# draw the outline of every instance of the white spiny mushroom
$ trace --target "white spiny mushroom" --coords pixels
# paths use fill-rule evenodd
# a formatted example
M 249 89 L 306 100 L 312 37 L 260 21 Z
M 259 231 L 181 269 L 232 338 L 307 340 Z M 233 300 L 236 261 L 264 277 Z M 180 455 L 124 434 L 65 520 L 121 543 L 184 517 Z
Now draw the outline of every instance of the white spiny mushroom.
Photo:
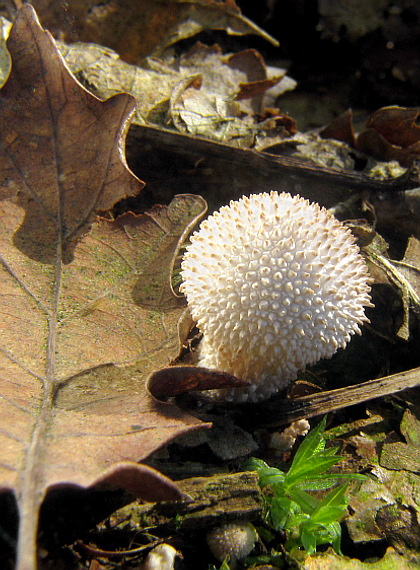
M 228 556 L 231 567 L 236 566 L 236 561 L 245 557 L 251 552 L 255 545 L 257 538 L 257 534 L 254 526 L 250 523 L 244 523 L 234 522 L 215 528 L 208 533 L 206 537 L 207 543 L 214 557 L 221 562 Z
M 186 295 L 191 312 L 203 334 L 200 348 L 198 365 L 227 372 L 250 382 L 250 387 L 219 391 L 215 394 L 228 400 L 256 401 L 265 399 L 294 380 L 299 371 L 323 358 L 330 357 L 341 347 L 345 346 L 355 332 L 360 333 L 360 325 L 368 320 L 363 309 L 371 305 L 368 270 L 350 231 L 323 207 L 287 193 L 271 192 L 244 197 L 223 207 L 205 220 L 197 232 L 193 234 L 182 264 L 182 290 Z

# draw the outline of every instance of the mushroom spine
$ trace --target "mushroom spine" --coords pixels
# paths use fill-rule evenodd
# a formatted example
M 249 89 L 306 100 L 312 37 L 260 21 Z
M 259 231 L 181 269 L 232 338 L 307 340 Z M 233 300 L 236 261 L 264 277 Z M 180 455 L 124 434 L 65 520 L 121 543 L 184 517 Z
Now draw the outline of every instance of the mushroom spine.
M 324 208 L 301 197 L 273 191 L 244 197 L 225 206 L 207 218 L 192 236 L 182 263 L 182 290 L 186 296 L 191 313 L 203 334 L 199 352 L 199 366 L 221 370 L 249 381 L 251 386 L 220 391 L 219 395 L 228 400 L 256 401 L 265 399 L 295 380 L 299 371 L 323 358 L 330 357 L 340 348 L 347 344 L 352 334 L 361 332 L 360 325 L 367 321 L 365 307 L 371 306 L 368 269 L 349 229 Z

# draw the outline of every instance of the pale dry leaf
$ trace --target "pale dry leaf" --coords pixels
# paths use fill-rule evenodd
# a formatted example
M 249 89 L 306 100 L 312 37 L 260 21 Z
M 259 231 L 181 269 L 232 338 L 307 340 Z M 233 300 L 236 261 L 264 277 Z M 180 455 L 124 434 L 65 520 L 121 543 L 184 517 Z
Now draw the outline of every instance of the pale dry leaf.
M 256 50 L 244 50 L 236 54 L 224 55 L 218 45 L 210 47 L 198 43 L 185 54 L 172 60 L 170 64 L 156 58 L 150 58 L 142 65 L 131 65 L 121 60 L 116 53 L 104 47 L 92 44 L 79 43 L 69 46 L 60 43 L 60 50 L 70 68 L 93 93 L 105 98 L 123 91 L 136 97 L 137 107 L 133 124 L 154 125 L 166 129 L 175 129 L 186 134 L 202 136 L 212 140 L 223 141 L 235 146 L 252 147 L 257 136 L 262 141 L 276 137 L 280 139 L 293 132 L 292 119 L 285 120 L 284 115 L 274 114 L 263 120 L 266 95 L 281 80 L 282 84 L 289 82 L 289 90 L 295 85 L 290 78 L 284 77 L 285 70 L 280 70 L 270 78 L 263 57 Z
M 410 335 L 410 308 L 419 315 L 420 309 L 420 247 L 419 242 L 416 238 L 410 237 L 408 243 L 405 255 L 402 261 L 394 260 L 390 259 L 387 254 L 386 249 L 377 248 L 378 238 L 374 240 L 362 249 L 371 263 L 385 273 L 390 282 L 394 284 L 400 292 L 403 305 L 403 321 L 397 335 L 404 340 L 408 340 Z

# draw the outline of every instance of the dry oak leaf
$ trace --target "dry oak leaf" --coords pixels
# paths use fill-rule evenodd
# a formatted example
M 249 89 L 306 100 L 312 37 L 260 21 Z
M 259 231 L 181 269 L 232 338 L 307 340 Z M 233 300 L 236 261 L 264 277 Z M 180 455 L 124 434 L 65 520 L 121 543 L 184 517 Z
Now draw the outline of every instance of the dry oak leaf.
M 150 499 L 178 498 L 182 495 L 172 482 L 154 470 L 136 463 L 177 435 L 205 425 L 172 405 L 154 401 L 144 386 L 149 372 L 168 363 L 178 345 L 177 320 L 184 307 L 170 287 L 169 268 L 181 238 L 204 210 L 203 199 L 191 195 L 179 196 L 167 207 L 156 207 L 142 217 L 128 214 L 114 221 L 97 217 L 97 211 L 106 211 L 123 196 L 134 195 L 143 186 L 125 166 L 122 149 L 126 127 L 134 106 L 132 97 L 122 94 L 103 102 L 90 95 L 72 78 L 57 51 L 51 36 L 40 27 L 34 9 L 26 3 L 18 14 L 7 44 L 12 58 L 12 74 L 0 94 L 0 221 L 0 300 L 2 324 L 0 332 L 0 489 L 14 491 L 20 514 L 16 567 L 20 570 L 36 569 L 37 516 L 47 490 L 64 485 L 87 487 L 102 481 L 125 488 Z
M 26 211 L 25 221 L 14 238 L 15 245 L 33 259 L 46 263 L 55 262 L 59 245 L 64 262 L 70 261 L 75 243 L 87 231 L 99 212 L 108 210 L 121 198 L 137 194 L 144 184 L 131 173 L 125 163 L 123 147 L 130 119 L 135 109 L 135 100 L 127 94 L 119 94 L 104 102 L 94 97 L 79 85 L 68 71 L 49 34 L 41 29 L 32 8 L 25 6 L 18 16 L 7 44 L 13 59 L 13 70 L 0 95 L 0 130 L 2 134 L 0 174 L 0 199 L 16 196 L 19 203 Z

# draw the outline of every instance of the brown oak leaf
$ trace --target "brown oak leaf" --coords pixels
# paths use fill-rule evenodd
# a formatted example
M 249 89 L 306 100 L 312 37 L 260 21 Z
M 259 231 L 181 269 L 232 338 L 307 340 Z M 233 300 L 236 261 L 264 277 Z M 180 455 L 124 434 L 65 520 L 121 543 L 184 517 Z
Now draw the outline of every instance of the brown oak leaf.
M 142 216 L 127 214 L 115 220 L 97 217 L 124 196 L 135 195 L 143 186 L 126 167 L 123 152 L 124 135 L 134 106 L 132 97 L 122 94 L 103 102 L 86 92 L 69 73 L 50 36 L 39 25 L 34 9 L 26 3 L 17 16 L 8 43 L 13 63 L 10 78 L 0 93 L 0 273 L 2 326 L 0 332 L 0 487 L 14 492 L 20 511 L 17 569 L 32 570 L 36 567 L 37 516 L 47 490 L 65 485 L 85 487 L 101 482 L 119 486 L 151 500 L 181 497 L 176 485 L 158 472 L 137 463 L 177 435 L 205 425 L 172 405 L 156 401 L 145 388 L 148 373 L 167 364 L 177 349 L 177 322 L 184 305 L 171 289 L 169 275 L 179 240 L 206 208 L 203 199 L 189 195 L 177 196 L 168 207 L 156 207 Z

